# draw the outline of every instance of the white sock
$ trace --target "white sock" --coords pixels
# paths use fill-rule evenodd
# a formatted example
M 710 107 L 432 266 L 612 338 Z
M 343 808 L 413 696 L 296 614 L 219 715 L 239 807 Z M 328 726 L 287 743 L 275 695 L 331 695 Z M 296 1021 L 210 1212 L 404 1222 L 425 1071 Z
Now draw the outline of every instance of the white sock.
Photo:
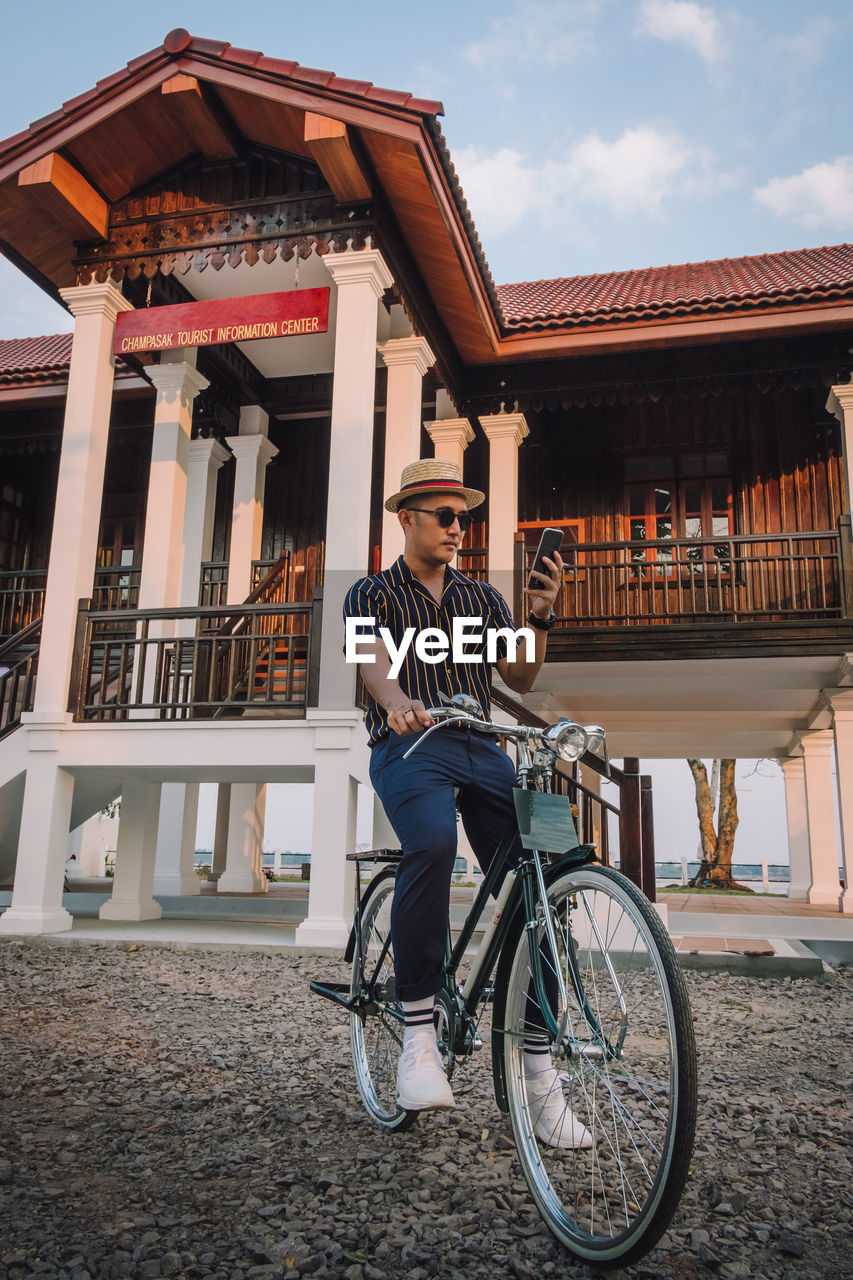
M 525 1044 L 523 1053 L 524 1069 L 526 1075 L 537 1074 L 548 1071 L 553 1066 L 550 1049 L 547 1045 L 539 1045 Z
M 402 1001 L 401 1005 L 404 1016 L 404 1044 L 416 1035 L 430 1034 L 434 1036 L 434 1024 L 433 1020 L 434 1000 L 433 995 L 416 1001 Z

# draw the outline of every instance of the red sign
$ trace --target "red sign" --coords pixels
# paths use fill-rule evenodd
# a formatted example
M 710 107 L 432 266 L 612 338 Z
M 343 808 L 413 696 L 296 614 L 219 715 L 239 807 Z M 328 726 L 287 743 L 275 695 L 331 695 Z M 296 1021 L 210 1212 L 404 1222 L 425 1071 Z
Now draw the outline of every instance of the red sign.
M 324 333 L 328 327 L 329 287 L 322 287 L 271 294 L 206 301 L 123 312 L 117 317 L 113 348 L 114 354 L 135 353 L 291 336 Z

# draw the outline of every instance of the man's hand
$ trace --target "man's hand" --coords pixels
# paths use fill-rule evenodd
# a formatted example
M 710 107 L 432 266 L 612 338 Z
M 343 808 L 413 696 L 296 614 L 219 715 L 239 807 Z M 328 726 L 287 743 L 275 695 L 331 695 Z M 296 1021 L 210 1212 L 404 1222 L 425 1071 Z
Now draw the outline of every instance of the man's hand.
M 422 701 L 410 699 L 400 692 L 400 697 L 385 703 L 388 726 L 394 732 L 402 736 L 414 734 L 432 726 L 434 722 L 426 710 Z
M 553 609 L 562 579 L 563 562 L 559 552 L 554 552 L 554 559 L 543 557 L 543 562 L 548 570 L 547 575 L 538 571 L 531 571 L 531 575 L 541 579 L 543 585 L 532 588 L 524 588 L 523 594 L 529 598 L 530 608 L 537 618 L 544 620 L 548 619 Z

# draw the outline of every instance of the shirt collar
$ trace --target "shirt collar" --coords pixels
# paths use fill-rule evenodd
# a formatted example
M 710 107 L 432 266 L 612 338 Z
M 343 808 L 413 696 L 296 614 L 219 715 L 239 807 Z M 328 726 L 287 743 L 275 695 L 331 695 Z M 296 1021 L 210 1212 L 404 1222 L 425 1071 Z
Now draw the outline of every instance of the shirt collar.
M 426 589 L 410 568 L 401 553 L 395 563 L 403 582 L 413 584 L 429 595 Z M 445 569 L 445 581 L 443 595 L 449 584 L 464 580 L 464 575 L 448 564 Z

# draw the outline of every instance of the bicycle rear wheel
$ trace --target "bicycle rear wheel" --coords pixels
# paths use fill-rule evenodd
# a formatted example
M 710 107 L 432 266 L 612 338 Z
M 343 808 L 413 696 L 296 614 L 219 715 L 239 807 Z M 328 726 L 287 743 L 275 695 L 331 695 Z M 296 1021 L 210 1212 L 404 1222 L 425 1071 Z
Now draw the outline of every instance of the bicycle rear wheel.
M 503 1045 L 507 1098 L 517 1149 L 528 1186 L 550 1229 L 574 1254 L 602 1268 L 628 1265 L 650 1250 L 668 1226 L 680 1199 L 692 1155 L 696 1116 L 696 1054 L 688 997 L 672 944 L 656 912 L 631 882 L 611 869 L 590 866 L 564 871 L 554 868 L 546 893 L 556 936 L 558 965 L 569 997 L 562 1008 L 552 993 L 547 997 L 559 1024 L 564 1018 L 566 1032 L 558 1045 L 543 1031 L 542 998 L 534 995 L 528 933 L 523 927 L 505 951 Z M 528 1096 L 524 1066 L 524 1040 L 530 1047 L 548 1041 L 557 1073 L 546 1116 L 542 1102 Z M 593 1136 L 590 1149 L 556 1146 L 571 1125 L 570 1110 Z M 556 991 L 555 965 L 546 942 L 543 921 L 533 935 L 539 941 L 546 988 Z M 573 984 L 572 967 L 580 976 Z
M 396 997 L 393 957 L 390 940 L 390 914 L 395 882 L 395 868 L 387 868 L 376 876 L 366 890 L 361 910 L 361 939 L 354 952 L 351 976 L 351 998 L 358 1003 L 350 1015 L 351 1046 L 358 1090 L 367 1111 L 379 1123 L 393 1131 L 409 1128 L 418 1114 L 399 1108 L 396 1099 L 396 1072 L 403 1039 L 402 1011 Z

